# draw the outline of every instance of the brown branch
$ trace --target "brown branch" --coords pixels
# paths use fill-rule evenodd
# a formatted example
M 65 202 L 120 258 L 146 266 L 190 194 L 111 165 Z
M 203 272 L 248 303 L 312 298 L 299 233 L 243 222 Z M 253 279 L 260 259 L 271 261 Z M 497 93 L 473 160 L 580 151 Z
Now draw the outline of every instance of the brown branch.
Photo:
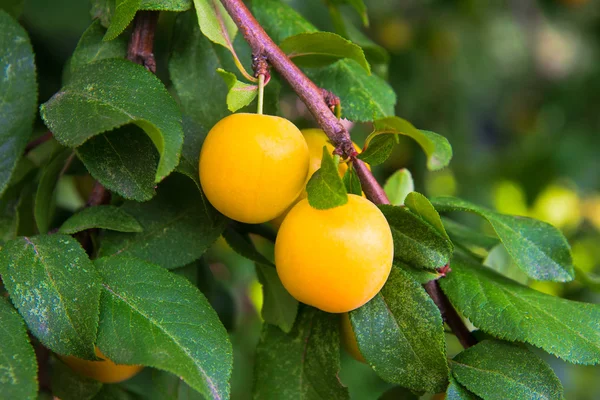
M 24 151 L 24 155 L 26 155 L 34 149 L 51 139 L 53 136 L 52 132 L 48 131 L 46 133 L 28 143 L 27 144 Z
M 332 112 L 323 91 L 319 88 L 296 66 L 271 39 L 241 0 L 222 0 L 223 4 L 251 47 L 254 54 L 264 55 L 274 68 L 290 85 L 307 107 L 330 140 L 343 155 L 351 158 L 363 189 L 368 199 L 377 204 L 390 204 L 384 191 L 363 162 L 356 158 L 357 153 L 354 148 L 348 132 Z M 426 284 L 425 288 L 436 304 L 450 327 L 465 347 L 473 345 L 476 341 L 466 327 L 461 319 L 439 287 L 438 282 L 434 281 Z
M 444 320 L 458 339 L 463 347 L 467 348 L 477 344 L 477 340 L 475 338 L 465 325 L 461 318 L 451 304 L 448 298 L 442 291 L 437 280 L 432 280 L 423 285 L 425 289 L 436 305 L 439 309 L 442 315 Z
M 138 11 L 133 22 L 133 29 L 128 48 L 127 58 L 131 61 L 142 65 L 151 72 L 156 73 L 156 61 L 153 53 L 154 39 L 159 13 L 158 11 Z

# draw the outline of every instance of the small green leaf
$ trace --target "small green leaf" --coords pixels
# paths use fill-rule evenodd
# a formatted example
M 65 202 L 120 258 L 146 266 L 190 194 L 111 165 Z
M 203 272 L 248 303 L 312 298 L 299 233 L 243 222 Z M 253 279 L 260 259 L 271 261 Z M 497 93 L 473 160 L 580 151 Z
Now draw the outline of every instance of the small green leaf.
M 417 192 L 410 192 L 407 196 L 405 200 L 406 207 L 437 230 L 437 231 L 449 241 L 450 239 L 445 229 L 439 214 L 429 200 L 423 195 Z
M 117 207 L 109 205 L 102 205 L 98 206 L 85 208 L 72 216 L 62 224 L 59 230 L 60 233 L 71 234 L 85 230 L 95 228 L 105 229 L 123 232 L 142 232 L 143 229 L 133 216 Z
M 540 221 L 524 217 L 512 216 L 497 213 L 457 198 L 449 197 L 432 198 L 432 202 L 438 211 L 462 211 L 475 213 L 486 219 L 491 225 L 509 253 L 521 269 L 529 276 L 537 280 L 555 281 L 562 282 L 571 281 L 574 277 L 574 273 L 569 244 L 560 231 L 551 225 Z
M 35 198 L 35 205 L 34 214 L 39 233 L 45 233 L 49 231 L 51 224 L 55 206 L 55 189 L 58 181 L 62 175 L 68 159 L 74 155 L 71 149 L 65 149 L 55 154 L 49 163 L 42 171 Z
M 0 334 L 2 338 L 0 342 L 0 398 L 5 399 L 18 399 L 31 400 L 36 398 L 38 388 L 37 375 L 37 364 L 35 354 L 33 348 L 30 343 L 26 328 L 23 319 L 10 304 L 7 299 L 0 297 Z
M 446 357 L 443 323 L 439 310 L 421 286 L 401 269 L 394 267 L 383 289 L 376 297 L 360 308 L 349 313 L 360 351 L 379 376 L 389 382 L 400 384 L 413 390 L 439 392 L 446 386 L 448 377 L 448 368 Z
M 296 399 L 300 400 L 317 399 L 339 400 L 349 399 L 348 389 L 343 387 L 338 377 L 340 366 L 340 358 L 338 323 L 338 315 L 325 313 L 310 307 L 303 307 L 291 332 L 287 334 L 273 325 L 264 324 L 261 339 L 257 348 L 255 374 L 254 399 L 267 400 Z
M 107 188 L 125 198 L 142 202 L 149 200 L 155 195 L 155 173 L 159 160 L 159 155 L 150 138 L 142 132 L 140 128 L 134 125 L 127 125 L 115 130 L 95 136 L 76 149 L 76 153 L 92 176 Z
M 161 156 L 155 177 L 155 182 L 160 182 L 175 168 L 179 161 L 183 138 L 181 123 L 181 113 L 178 106 L 159 79 L 143 67 L 126 60 L 116 59 L 105 59 L 79 68 L 75 71 L 66 85 L 47 102 L 41 106 L 42 117 L 60 143 L 69 147 L 78 147 L 93 136 L 129 123 L 134 123 L 143 129 L 153 141 Z
M 388 178 L 384 186 L 384 190 L 391 204 L 397 206 L 403 205 L 407 195 L 414 191 L 414 183 L 410 171 L 404 168 L 397 171 Z
M 115 0 L 115 5 L 114 12 L 111 19 L 110 25 L 103 39 L 105 41 L 113 40 L 123 32 L 134 18 L 136 13 L 140 7 L 142 0 Z
M 227 227 L 222 234 L 223 237 L 233 250 L 244 257 L 257 263 L 264 264 L 274 268 L 274 264 L 259 252 L 251 241 L 249 237 L 241 234 L 231 227 Z
M 87 400 L 96 399 L 96 396 L 103 387 L 103 383 L 88 377 L 83 376 L 69 367 L 62 361 L 62 360 L 58 359 L 52 364 L 51 375 L 51 385 L 53 395 L 63 400 Z
M 346 188 L 348 194 L 354 194 L 360 196 L 362 195 L 362 189 L 360 181 L 357 174 L 352 165 L 350 165 L 343 177 L 343 182 Z
M 469 390 L 483 398 L 493 400 L 503 400 L 511 398 L 520 399 L 555 399 L 559 400 L 564 398 L 562 385 L 550 367 L 541 359 L 525 348 L 509 343 L 493 340 L 485 340 L 465 350 L 457 355 L 451 363 L 453 374 L 457 381 Z
M 237 32 L 237 27 L 219 0 L 194 0 L 194 3 L 198 19 L 198 23 L 203 34 L 211 41 L 231 50 L 233 41 Z
M 217 71 L 221 76 L 228 86 L 227 103 L 228 108 L 231 112 L 235 112 L 240 109 L 250 104 L 256 97 L 258 93 L 258 86 L 244 83 L 238 80 L 235 74 L 224 70 L 218 67 Z
M 453 377 L 450 377 L 450 383 L 446 391 L 446 400 L 476 400 L 480 399 L 479 397 L 470 392 L 456 381 Z
M 421 147 L 425 152 L 427 156 L 427 166 L 429 170 L 438 170 L 447 166 L 452 158 L 452 148 L 446 138 L 433 132 L 416 129 L 410 122 L 398 117 L 389 117 L 374 121 L 374 130 L 366 140 L 366 150 L 358 157 L 372 165 L 376 165 L 369 159 L 376 157 L 370 153 L 375 153 L 375 150 L 369 151 L 372 141 L 378 136 L 386 134 L 398 134 L 408 136 L 414 139 Z M 385 161 L 391 153 L 390 140 L 386 141 L 376 142 L 373 145 L 377 144 L 376 150 L 377 159 L 378 163 Z
M 57 234 L 45 235 L 30 237 L 21 237 L 7 243 L 0 252 L 0 274 L 13 302 L 25 320 L 30 331 L 49 349 L 59 354 L 70 355 L 92 360 L 96 359 L 94 351 L 94 345 L 98 323 L 98 311 L 100 296 L 100 278 L 85 252 L 76 240 L 69 236 Z
M 347 58 L 355 61 L 369 74 L 371 73 L 370 66 L 365 57 L 363 50 L 357 45 L 337 34 L 328 32 L 314 32 L 310 33 L 303 33 L 291 36 L 282 41 L 280 47 L 299 67 L 320 67 L 329 65 L 341 59 Z
M 98 254 L 102 257 L 120 254 L 136 257 L 169 268 L 176 268 L 187 264 L 199 258 L 206 250 L 221 234 L 225 228 L 227 219 L 217 212 L 193 183 L 187 178 L 179 174 L 174 174 L 159 186 L 157 196 L 147 203 L 125 202 L 121 208 L 136 219 L 143 228 L 142 233 L 127 233 L 106 231 Z
M 403 207 L 387 205 L 381 205 L 380 208 L 387 220 L 391 229 L 394 242 L 394 259 L 416 268 L 434 270 L 443 266 L 449 263 L 453 250 L 452 243 L 432 225 L 417 214 L 414 213 Z
M 0 160 L 0 196 L 5 191 L 18 161 L 21 157 L 32 132 L 34 118 L 36 114 L 37 94 L 36 74 L 33 51 L 26 31 L 9 15 L 0 8 L 0 70 L 3 74 L 0 84 L 0 146 L 2 153 Z
M 398 142 L 397 135 L 380 135 L 374 137 L 369 143 L 367 148 L 357 157 L 370 165 L 379 165 L 386 161 L 392 153 L 394 147 Z
M 547 295 L 527 287 L 507 278 L 488 268 L 476 264 L 455 254 L 452 264 L 452 272 L 439 281 L 443 290 L 457 309 L 476 326 L 482 330 L 499 338 L 529 343 L 572 363 L 589 364 L 596 364 L 600 362 L 600 330 L 598 326 L 600 319 L 600 306 L 568 300 Z
M 278 276 L 276 269 L 272 266 L 256 263 L 256 269 L 257 275 L 263 289 L 263 306 L 261 312 L 262 317 L 266 323 L 272 324 L 278 326 L 284 332 L 289 333 L 294 325 L 299 305 L 298 301 L 290 295 L 281 282 Z
M 96 259 L 95 264 L 102 278 L 103 284 L 101 307 L 101 317 L 98 332 L 97 345 L 104 354 L 116 363 L 145 365 L 169 371 L 177 375 L 208 399 L 228 399 L 230 390 L 229 385 L 233 360 L 232 349 L 227 333 L 214 310 L 201 292 L 184 278 L 173 274 L 158 266 L 126 256 Z
M 169 11 L 180 12 L 188 10 L 192 7 L 192 0 L 142 0 L 141 3 L 140 10 L 163 11 Z
M 348 200 L 346 188 L 339 174 L 337 166 L 333 158 L 324 145 L 321 166 L 312 176 L 306 185 L 306 189 L 308 196 L 308 201 L 311 206 L 320 210 L 332 208 L 346 204 Z
M 102 40 L 107 30 L 101 26 L 100 20 L 94 20 L 81 37 L 69 62 L 68 67 L 70 73 L 82 66 L 104 59 L 111 58 L 125 58 L 127 51 L 127 40 L 123 37 L 106 42 Z

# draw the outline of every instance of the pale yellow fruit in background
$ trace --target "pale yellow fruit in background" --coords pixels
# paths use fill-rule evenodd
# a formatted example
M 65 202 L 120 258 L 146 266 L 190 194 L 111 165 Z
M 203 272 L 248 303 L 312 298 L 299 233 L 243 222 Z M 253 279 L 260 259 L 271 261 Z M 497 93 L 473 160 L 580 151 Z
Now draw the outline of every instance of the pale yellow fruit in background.
M 363 363 L 366 363 L 366 361 L 359 349 L 355 334 L 352 327 L 348 312 L 341 314 L 340 327 L 340 337 L 341 343 L 344 349 L 356 360 Z
M 210 203 L 219 211 L 229 218 L 246 223 L 262 223 L 268 221 L 281 214 L 289 207 L 303 189 L 308 171 L 308 147 L 300 131 L 288 120 L 274 116 L 241 113 L 231 115 L 218 122 L 207 135 L 201 151 L 199 164 L 201 185 Z
M 275 261 L 278 274 L 284 286 L 293 297 L 302 302 L 327 312 L 338 313 L 347 312 L 362 306 L 378 293 L 388 278 L 391 269 L 393 257 L 393 242 L 390 228 L 382 212 L 371 202 L 359 196 L 350 194 L 345 205 L 325 210 L 318 210 L 310 206 L 307 199 L 302 200 L 292 208 L 283 222 L 277 236 L 275 248 Z
M 132 377 L 142 370 L 144 366 L 136 365 L 130 365 L 116 364 L 110 360 L 96 347 L 95 350 L 96 355 L 105 361 L 90 361 L 71 356 L 61 356 L 60 358 L 73 370 L 82 375 L 104 383 L 119 383 Z

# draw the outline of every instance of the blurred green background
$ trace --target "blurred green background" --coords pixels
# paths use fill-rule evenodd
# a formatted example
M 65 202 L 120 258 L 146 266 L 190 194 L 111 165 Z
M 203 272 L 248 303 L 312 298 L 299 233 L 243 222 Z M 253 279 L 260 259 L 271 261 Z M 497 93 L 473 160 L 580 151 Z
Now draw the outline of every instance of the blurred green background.
M 576 267 L 593 275 L 600 272 L 600 0 L 366 0 L 371 24 L 363 32 L 390 53 L 389 66 L 379 65 L 374 71 L 388 78 L 398 95 L 397 114 L 420 128 L 435 131 L 449 138 L 455 153 L 450 168 L 433 173 L 426 170 L 424 153 L 409 139 L 402 139 L 392 158 L 374 171 L 381 182 L 401 167 L 411 170 L 417 191 L 429 195 L 455 195 L 505 212 L 543 219 L 562 229 L 572 245 Z M 196 280 L 201 272 L 214 276 L 218 288 L 211 300 L 230 329 L 236 357 L 232 387 L 234 399 L 250 399 L 253 351 L 260 332 L 261 321 L 258 315 L 262 294 L 251 262 L 233 253 L 221 239 L 196 268 L 180 271 Z M 91 20 L 87 0 L 26 0 L 20 21 L 30 33 L 36 55 L 41 102 L 45 101 L 61 87 L 62 68 Z M 566 399 L 600 399 L 600 367 L 572 366 L 542 352 L 565 386 Z M 547 293 L 575 300 L 600 303 L 600 296 L 576 282 L 565 285 L 527 282 L 499 247 L 488 256 L 487 264 L 522 282 Z M 367 367 L 344 355 L 341 376 L 355 399 L 374 399 L 390 388 Z M 325 0 L 298 0 L 287 1 L 322 30 L 334 30 Z M 174 14 L 163 13 L 156 45 L 160 76 L 168 82 L 165 66 Z M 305 112 L 291 93 L 283 91 L 282 112 L 303 127 L 311 123 L 303 119 Z M 73 190 L 75 184 L 66 177 L 59 187 L 59 207 L 76 209 L 82 201 Z M 360 146 L 370 127 L 353 125 L 352 136 Z M 360 26 L 359 16 L 349 7 L 342 7 L 342 16 Z M 482 230 L 490 230 L 480 219 L 464 216 L 464 222 Z M 128 383 L 133 388 L 145 379 L 154 379 L 152 370 Z M 448 337 L 450 357 L 461 349 L 452 336 Z M 266 253 L 271 251 L 267 242 L 262 244 Z M 389 393 L 386 398 L 400 398 L 398 394 Z M 38 120 L 39 133 L 45 129 Z

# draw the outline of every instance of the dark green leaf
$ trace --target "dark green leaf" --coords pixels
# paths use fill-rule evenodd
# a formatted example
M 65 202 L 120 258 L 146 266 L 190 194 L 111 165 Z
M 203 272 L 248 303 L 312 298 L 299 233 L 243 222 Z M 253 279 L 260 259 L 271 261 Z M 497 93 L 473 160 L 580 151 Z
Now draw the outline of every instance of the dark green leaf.
M 64 149 L 56 154 L 42 171 L 35 198 L 35 207 L 34 214 L 39 233 L 45 233 L 49 231 L 55 207 L 55 189 L 58 181 L 64 172 L 64 169 L 67 164 L 69 158 L 74 156 L 72 150 L 68 149 Z
M 369 21 L 367 11 L 367 9 L 363 1 L 364 0 L 333 0 L 333 3 L 338 4 L 347 4 L 353 7 L 360 16 L 362 21 L 365 26 L 369 26 Z
M 383 289 L 376 297 L 360 308 L 349 313 L 360 351 L 378 375 L 388 382 L 397 383 L 414 390 L 437 392 L 446 387 L 448 377 L 443 322 L 438 309 L 419 283 L 413 280 L 401 269 L 394 267 Z
M 490 269 L 473 263 L 459 256 L 455 256 L 452 263 L 452 272 L 445 278 L 440 280 L 440 285 L 455 307 L 476 326 L 486 332 L 505 340 L 527 342 L 569 362 L 585 364 L 595 364 L 600 362 L 600 330 L 598 326 L 600 319 L 600 305 L 576 302 L 544 294 L 522 285 L 501 275 Z
M 226 83 L 229 90 L 227 96 L 227 104 L 228 108 L 231 112 L 235 112 L 251 103 L 256 97 L 258 93 L 258 87 L 255 85 L 247 84 L 239 81 L 235 74 L 224 70 L 218 67 L 217 71 Z
M 24 0 L 3 0 L 0 4 L 0 10 L 4 10 L 5 11 L 13 17 L 13 18 L 18 19 L 22 11 L 23 7 Z
M 102 26 L 106 28 L 110 25 L 110 21 L 115 8 L 115 0 L 91 0 L 91 4 L 90 15 L 92 19 L 98 19 L 101 23 Z
M 280 47 L 299 67 L 320 67 L 328 65 L 345 58 L 351 59 L 355 61 L 369 74 L 371 73 L 370 66 L 365 57 L 363 50 L 357 45 L 339 35 L 328 32 L 314 32 L 310 33 L 301 33 L 287 38 L 281 42 Z
M 446 232 L 439 214 L 428 199 L 418 192 L 411 192 L 406 196 L 405 203 L 407 208 L 433 227 L 451 243 L 448 235 Z
M 351 23 L 346 24 L 346 29 L 349 39 L 360 46 L 363 50 L 367 58 L 371 65 L 380 64 L 387 64 L 389 61 L 389 54 L 386 49 L 374 42 Z
M 349 399 L 348 390 L 342 386 L 337 375 L 340 369 L 338 320 L 337 315 L 322 312 L 311 307 L 303 307 L 291 332 L 287 334 L 273 325 L 264 324 L 261 340 L 257 347 L 254 395 L 254 399 L 267 400 L 295 399 L 299 400 L 314 399 Z
M 15 238 L 16 239 L 19 222 L 19 206 L 24 195 L 20 187 L 10 187 L 0 198 L 0 248 L 6 242 Z
M 262 317 L 266 323 L 272 324 L 277 326 L 287 333 L 291 331 L 295 321 L 299 303 L 296 299 L 291 296 L 283 286 L 278 276 L 276 269 L 272 266 L 259 264 L 257 262 L 256 267 L 257 275 L 263 289 L 263 305 L 261 313 Z
M 108 41 L 114 39 L 122 33 L 133 19 L 141 4 L 142 0 L 115 0 L 115 5 L 114 12 L 111 19 L 110 25 L 103 39 L 104 41 Z
M 106 32 L 99 20 L 95 20 L 82 35 L 72 56 L 69 63 L 69 69 L 71 73 L 78 68 L 87 64 L 104 59 L 111 58 L 125 58 L 127 51 L 127 40 L 123 37 L 116 40 L 106 42 L 102 40 Z
M 189 10 L 192 6 L 192 0 L 142 0 L 141 3 L 140 10 L 168 11 L 174 11 L 179 12 Z
M 380 208 L 390 225 L 394 242 L 394 259 L 407 264 L 413 267 L 434 270 L 443 266 L 449 262 L 452 255 L 453 247 L 451 242 L 435 228 L 418 215 L 413 213 L 406 208 L 397 206 L 385 205 L 381 205 Z
M 340 177 L 337 166 L 333 158 L 324 145 L 321 166 L 311 177 L 306 186 L 309 204 L 314 208 L 319 209 L 327 209 L 332 208 L 346 204 L 348 200 L 347 192 L 344 183 Z
M 431 200 L 438 211 L 463 211 L 476 213 L 486 219 L 491 225 L 509 253 L 521 269 L 529 276 L 537 280 L 546 280 L 563 282 L 570 281 L 574 278 L 574 273 L 569 245 L 565 238 L 559 230 L 547 223 L 525 217 L 511 216 L 497 213 L 457 198 L 447 197 L 439 197 Z
M 396 268 L 400 268 L 410 276 L 414 280 L 420 283 L 420 284 L 424 284 L 432 280 L 438 279 L 442 276 L 439 272 L 435 271 L 429 271 L 418 268 L 413 267 L 397 261 L 392 264 Z
M 85 252 L 76 240 L 66 235 L 55 234 L 30 237 L 21 237 L 7 243 L 0 252 L 0 273 L 11 299 L 25 320 L 30 331 L 48 348 L 56 353 L 95 360 L 94 345 L 98 323 L 98 307 L 100 296 L 100 278 Z
M 452 376 L 450 379 L 450 383 L 446 391 L 446 400 L 478 400 L 479 397 L 470 392 L 456 381 Z
M 374 137 L 369 143 L 368 147 L 357 157 L 373 166 L 381 164 L 387 160 L 392 153 L 394 147 L 398 141 L 396 135 L 380 135 Z
M 66 85 L 46 103 L 41 106 L 42 117 L 58 141 L 69 147 L 78 147 L 92 137 L 101 133 L 129 123 L 134 123 L 143 129 L 151 139 L 161 155 L 154 182 L 160 182 L 178 165 L 183 139 L 183 133 L 181 125 L 181 111 L 162 83 L 156 76 L 141 66 L 125 60 L 117 59 L 105 59 L 79 68 L 75 71 Z
M 266 265 L 274 268 L 274 264 L 259 252 L 258 251 L 247 235 L 243 235 L 231 227 L 227 227 L 222 234 L 223 237 L 233 250 L 244 257 L 255 262 Z
M 302 33 L 313 32 L 318 32 L 317 28 L 305 19 L 291 7 L 284 3 L 278 0 L 252 0 L 252 10 L 253 14 L 269 35 L 276 43 L 280 43 L 288 37 Z
M 384 186 L 384 190 L 388 197 L 390 204 L 398 206 L 403 205 L 407 195 L 414 191 L 414 183 L 410 171 L 404 168 L 397 171 L 388 178 Z
M 419 400 L 420 396 L 414 393 L 409 389 L 405 388 L 401 386 L 394 386 L 381 395 L 377 400 Z
M 237 27 L 219 0 L 194 0 L 195 9 L 198 17 L 197 21 L 203 34 L 213 42 L 231 50 L 233 46 L 232 43 L 237 31 Z
M 501 242 L 495 237 L 489 236 L 483 233 L 470 228 L 453 220 L 446 218 L 442 218 L 443 224 L 451 239 L 454 243 L 459 242 L 462 244 L 477 246 L 487 250 L 491 249 Z
M 0 343 L 0 398 L 5 399 L 22 399 L 27 400 L 36 398 L 37 388 L 37 364 L 35 354 L 29 340 L 23 319 L 10 304 L 7 299 L 0 297 L 0 335 L 2 339 Z
M 207 133 L 206 129 L 204 128 L 189 117 L 184 116 L 183 122 L 184 134 L 184 144 L 181 161 L 177 168 L 177 171 L 185 175 L 194 181 L 200 191 L 201 187 L 199 177 L 199 156 L 201 148 Z
M 103 385 L 99 392 L 94 396 L 93 400 L 138 400 L 138 397 L 122 388 L 121 386 L 115 385 Z
M 205 127 L 211 127 L 224 117 L 229 114 L 226 103 L 227 86 L 219 76 L 216 69 L 223 66 L 221 61 L 211 42 L 204 37 L 199 29 L 196 17 L 193 12 L 186 12 L 177 17 L 174 29 L 173 49 L 169 63 L 169 72 L 185 114 L 192 118 L 195 122 Z
M 343 178 L 343 182 L 346 188 L 347 194 L 353 194 L 361 196 L 362 192 L 361 184 L 357 174 L 352 166 L 350 166 L 345 173 Z
M 142 232 L 143 229 L 133 216 L 124 211 L 120 208 L 109 205 L 101 205 L 99 206 L 85 208 L 72 216 L 62 224 L 59 230 L 60 233 L 71 234 L 88 229 L 96 228 L 112 230 L 122 232 Z
M 118 363 L 139 364 L 166 370 L 178 375 L 191 386 L 210 399 L 229 399 L 229 380 L 233 362 L 232 349 L 226 332 L 217 315 L 201 292 L 186 280 L 155 265 L 125 256 L 97 259 L 95 263 L 103 280 L 103 287 L 97 345 L 106 356 Z
M 226 225 L 226 219 L 213 208 L 204 196 L 190 180 L 180 174 L 175 174 L 159 186 L 157 197 L 148 202 L 142 203 L 128 201 L 122 206 L 122 210 L 133 216 L 143 228 L 143 233 L 125 233 L 108 231 L 103 239 L 99 254 L 103 256 L 122 254 L 133 256 L 169 268 L 175 268 L 189 263 L 199 258 L 214 241 L 219 237 Z
M 427 156 L 427 166 L 429 170 L 438 170 L 447 166 L 452 158 L 452 148 L 446 138 L 436 133 L 428 131 L 416 129 L 410 122 L 398 117 L 389 117 L 374 121 L 374 130 L 369 136 L 366 141 L 366 150 L 358 157 L 364 160 L 364 157 L 372 157 L 368 152 L 372 140 L 378 136 L 385 134 L 398 134 L 408 136 L 414 139 L 421 147 L 425 152 Z M 388 149 L 388 154 L 383 160 L 388 159 L 390 151 Z M 367 162 L 373 164 L 372 162 L 365 160 Z M 380 148 L 383 145 L 379 144 Z
M 2 157 L 0 157 L 0 195 L 4 192 L 18 161 L 21 157 L 32 131 L 33 121 L 36 114 L 37 96 L 36 73 L 32 48 L 27 33 L 12 17 L 0 9 L 0 70 L 3 71 L 3 76 L 0 80 L 0 147 L 2 151 Z
M 94 398 L 102 388 L 103 384 L 96 380 L 81 375 L 73 370 L 60 360 L 56 360 L 52 366 L 51 375 L 51 385 L 53 395 L 63 400 L 90 400 Z
M 505 342 L 485 340 L 465 350 L 457 355 L 451 363 L 453 374 L 457 381 L 469 390 L 483 398 L 492 400 L 519 399 L 563 399 L 563 389 L 561 383 L 552 370 L 545 362 L 525 348 Z

